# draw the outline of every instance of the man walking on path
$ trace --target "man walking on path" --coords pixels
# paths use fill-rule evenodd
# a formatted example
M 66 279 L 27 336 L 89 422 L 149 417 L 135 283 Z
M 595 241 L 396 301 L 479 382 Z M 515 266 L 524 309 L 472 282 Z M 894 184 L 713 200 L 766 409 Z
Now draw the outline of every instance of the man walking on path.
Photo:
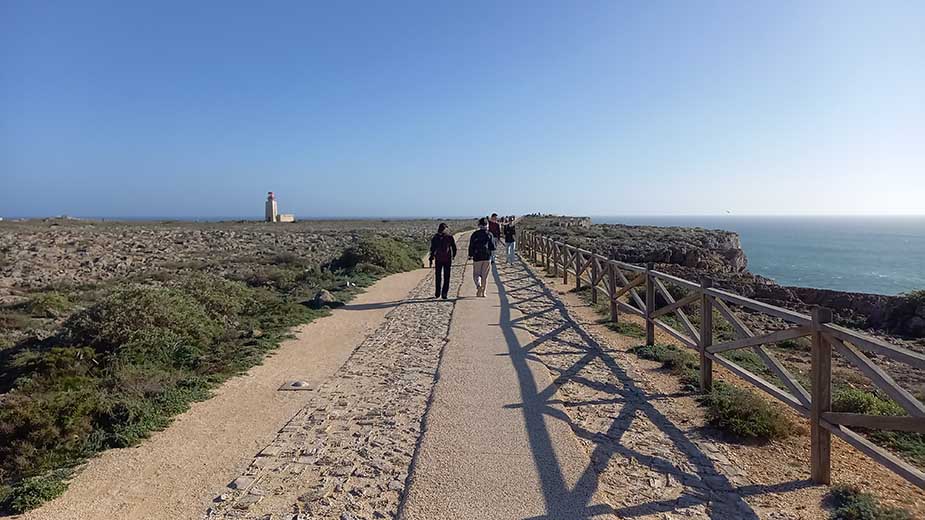
M 488 224 L 485 218 L 479 219 L 479 229 L 470 236 L 468 251 L 468 257 L 473 260 L 473 279 L 475 283 L 478 297 L 484 297 L 486 285 L 491 267 L 490 263 L 494 253 L 495 245 L 494 238 L 488 231 Z
M 493 240 L 493 245 L 496 249 L 501 237 L 501 229 L 497 213 L 492 213 L 492 214 L 488 223 L 488 230 L 490 233 Z M 493 249 L 491 253 L 491 263 L 494 264 L 495 258 L 495 249 Z
M 512 264 L 515 258 L 516 242 L 516 231 L 514 222 L 511 219 L 504 227 L 504 236 L 507 252 L 507 263 Z
M 435 298 L 442 297 L 442 299 L 447 299 L 450 282 L 450 275 L 453 258 L 457 255 L 457 247 L 454 238 L 445 223 L 441 223 L 438 227 L 438 232 L 431 240 L 429 260 L 431 264 L 435 264 Z

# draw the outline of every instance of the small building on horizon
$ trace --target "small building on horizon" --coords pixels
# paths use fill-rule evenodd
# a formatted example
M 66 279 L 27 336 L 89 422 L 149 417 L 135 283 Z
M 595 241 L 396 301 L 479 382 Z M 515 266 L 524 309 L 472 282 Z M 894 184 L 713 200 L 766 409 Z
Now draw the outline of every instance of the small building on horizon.
M 277 201 L 274 192 L 270 191 L 265 204 L 265 221 L 268 222 L 285 222 L 283 223 L 295 222 L 295 214 L 279 214 Z

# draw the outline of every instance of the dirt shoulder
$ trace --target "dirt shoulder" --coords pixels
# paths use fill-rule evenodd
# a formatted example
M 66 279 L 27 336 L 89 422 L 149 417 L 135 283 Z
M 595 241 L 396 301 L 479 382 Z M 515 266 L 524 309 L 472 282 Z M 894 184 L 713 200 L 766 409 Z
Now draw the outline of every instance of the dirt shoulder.
M 271 442 L 282 426 L 311 399 L 314 392 L 279 392 L 278 387 L 288 379 L 306 380 L 313 389 L 335 372 L 389 311 L 409 293 L 427 274 L 426 269 L 384 277 L 348 305 L 297 329 L 294 339 L 286 341 L 260 365 L 222 385 L 211 399 L 194 404 L 165 430 L 157 433 L 137 447 L 108 451 L 90 461 L 72 482 L 65 494 L 40 508 L 17 518 L 33 520 L 118 518 L 125 519 L 165 519 L 198 518 L 209 505 L 216 489 L 220 489 L 242 472 L 251 461 L 254 453 Z

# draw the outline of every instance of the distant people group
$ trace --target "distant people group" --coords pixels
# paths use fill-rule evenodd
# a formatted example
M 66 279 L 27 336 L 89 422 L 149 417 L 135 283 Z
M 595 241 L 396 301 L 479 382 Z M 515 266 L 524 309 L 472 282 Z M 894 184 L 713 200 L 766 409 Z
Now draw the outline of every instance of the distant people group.
M 476 284 L 476 297 L 484 297 L 491 267 L 495 262 L 496 252 L 503 239 L 506 250 L 506 260 L 510 265 L 516 258 L 516 235 L 515 220 L 513 216 L 499 218 L 496 212 L 489 217 L 479 219 L 478 228 L 470 237 L 468 248 L 468 258 L 473 261 L 473 279 Z M 447 299 L 452 262 L 457 253 L 455 240 L 445 223 L 440 223 L 437 234 L 431 240 L 429 263 L 435 267 L 435 298 Z

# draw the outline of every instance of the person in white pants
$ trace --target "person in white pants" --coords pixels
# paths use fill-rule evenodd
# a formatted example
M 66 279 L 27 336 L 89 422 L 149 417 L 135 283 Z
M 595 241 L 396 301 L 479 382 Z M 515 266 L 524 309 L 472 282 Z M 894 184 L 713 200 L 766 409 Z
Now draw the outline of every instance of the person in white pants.
M 488 231 L 488 224 L 485 218 L 479 219 L 479 229 L 470 236 L 468 251 L 468 256 L 473 262 L 473 279 L 477 290 L 476 297 L 484 297 L 491 266 L 492 255 L 495 248 L 493 237 Z
M 507 253 L 507 263 L 510 264 L 514 262 L 516 255 L 516 230 L 513 221 L 511 221 L 504 226 L 503 232 Z

